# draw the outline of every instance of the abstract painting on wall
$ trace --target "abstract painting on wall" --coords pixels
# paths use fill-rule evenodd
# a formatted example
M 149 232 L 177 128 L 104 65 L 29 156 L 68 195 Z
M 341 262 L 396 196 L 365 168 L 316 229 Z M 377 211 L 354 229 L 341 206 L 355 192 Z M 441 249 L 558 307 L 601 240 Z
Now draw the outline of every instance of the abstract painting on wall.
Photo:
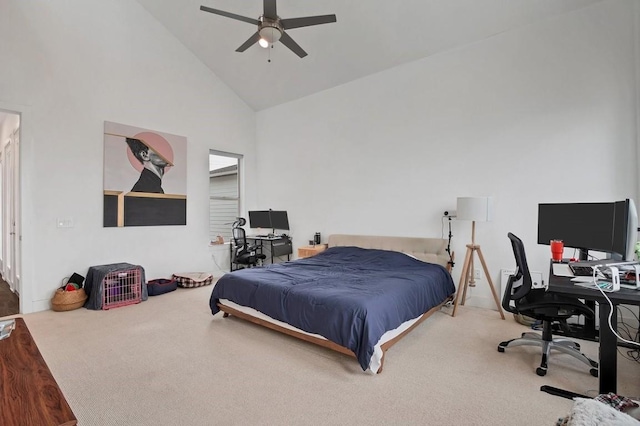
M 103 227 L 110 227 L 178 225 L 186 225 L 186 197 L 187 141 L 185 137 L 104 121 L 104 144 Z

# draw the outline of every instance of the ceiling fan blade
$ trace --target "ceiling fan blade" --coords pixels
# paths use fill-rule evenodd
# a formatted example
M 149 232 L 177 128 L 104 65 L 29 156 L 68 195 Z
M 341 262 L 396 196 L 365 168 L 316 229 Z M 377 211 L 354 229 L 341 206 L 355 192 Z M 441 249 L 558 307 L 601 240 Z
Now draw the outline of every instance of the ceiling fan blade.
M 235 50 L 237 51 L 235 52 L 243 52 L 247 49 L 254 44 L 259 41 L 260 37 L 260 36 L 259 32 L 257 32 L 251 36 L 248 40 Z
M 277 19 L 276 2 L 276 0 L 264 0 L 263 3 L 264 8 L 264 12 L 263 13 L 265 17 L 273 19 Z
M 283 32 L 279 41 L 295 53 L 301 58 L 302 58 L 308 55 L 286 32 Z
M 256 19 L 246 17 L 228 12 L 215 9 L 204 6 L 200 6 L 200 10 L 230 18 L 256 25 L 258 25 L 261 23 Z
M 303 27 L 316 25 L 336 22 L 337 21 L 335 13 L 331 15 L 325 15 L 305 17 L 285 19 L 280 20 L 282 26 L 286 30 Z

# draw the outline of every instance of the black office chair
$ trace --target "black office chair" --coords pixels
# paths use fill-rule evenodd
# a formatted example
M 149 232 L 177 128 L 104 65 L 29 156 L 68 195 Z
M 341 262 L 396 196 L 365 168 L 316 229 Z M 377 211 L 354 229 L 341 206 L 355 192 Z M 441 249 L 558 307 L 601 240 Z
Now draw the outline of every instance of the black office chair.
M 243 268 L 256 266 L 266 258 L 266 255 L 259 253 L 257 245 L 252 244 L 248 244 L 245 231 L 242 227 L 246 224 L 246 220 L 243 218 L 239 218 L 232 224 L 232 237 L 233 241 L 232 254 L 232 264 L 239 265 Z
M 578 299 L 549 293 L 544 289 L 532 289 L 532 281 L 525 254 L 523 243 L 519 238 L 511 233 L 507 233 L 511 242 L 517 266 L 514 274 L 509 277 L 502 301 L 502 306 L 506 311 L 526 316 L 541 321 L 543 326 L 542 335 L 533 332 L 523 333 L 521 337 L 503 342 L 498 345 L 498 352 L 504 352 L 507 347 L 526 345 L 542 346 L 542 362 L 535 372 L 540 376 L 544 376 L 547 371 L 547 363 L 552 349 L 568 354 L 588 365 L 592 376 L 598 377 L 598 363 L 589 358 L 581 352 L 579 344 L 567 338 L 552 336 L 553 324 L 557 323 L 567 334 L 571 332 L 566 319 L 579 314 L 593 319 L 594 311 Z

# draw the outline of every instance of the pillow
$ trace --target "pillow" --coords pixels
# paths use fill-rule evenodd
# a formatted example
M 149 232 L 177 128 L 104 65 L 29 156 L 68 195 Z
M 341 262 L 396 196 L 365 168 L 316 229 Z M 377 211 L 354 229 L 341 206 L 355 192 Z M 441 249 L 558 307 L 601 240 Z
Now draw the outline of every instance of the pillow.
M 606 394 L 600 394 L 594 398 L 594 399 L 614 408 L 620 411 L 625 412 L 629 409 L 634 407 L 638 407 L 638 404 L 632 400 L 626 397 L 619 395 L 610 392 Z
M 575 398 L 573 406 L 567 420 L 566 425 L 571 426 L 599 426 L 603 425 L 612 426 L 639 426 L 640 422 L 632 417 L 613 408 L 603 403 L 593 399 Z

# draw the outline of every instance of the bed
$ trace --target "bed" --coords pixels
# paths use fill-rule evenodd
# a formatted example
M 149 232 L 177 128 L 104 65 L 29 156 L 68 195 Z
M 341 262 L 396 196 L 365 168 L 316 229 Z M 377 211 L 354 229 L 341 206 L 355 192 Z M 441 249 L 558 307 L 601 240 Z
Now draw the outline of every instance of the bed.
M 328 249 L 312 257 L 255 268 L 245 269 L 226 274 L 218 280 L 211 293 L 210 306 L 213 315 L 223 312 L 224 317 L 231 315 L 331 349 L 355 357 L 363 370 L 378 373 L 382 371 L 385 352 L 402 337 L 453 298 L 455 287 L 449 271 L 450 258 L 446 250 L 447 240 L 437 238 L 388 237 L 338 234 L 329 236 Z

